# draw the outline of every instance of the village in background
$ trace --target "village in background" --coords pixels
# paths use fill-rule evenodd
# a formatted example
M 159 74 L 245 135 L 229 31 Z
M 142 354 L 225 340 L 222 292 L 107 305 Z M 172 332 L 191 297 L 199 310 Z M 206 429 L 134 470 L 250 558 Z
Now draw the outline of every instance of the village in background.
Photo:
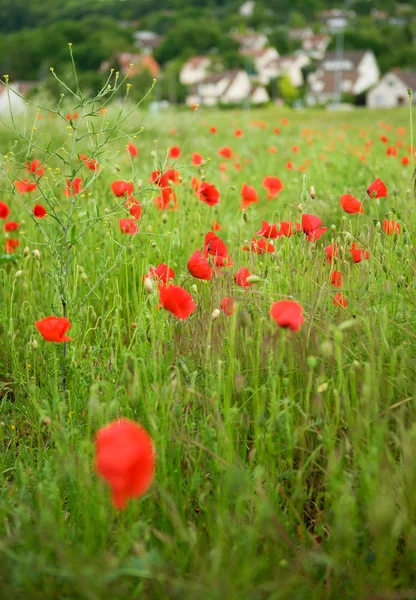
M 253 28 L 253 18 L 256 14 L 256 1 L 248 0 L 238 6 L 235 21 L 238 25 L 222 36 L 219 45 L 207 22 L 207 38 L 212 37 L 212 43 L 199 44 L 198 25 L 194 36 L 186 36 L 186 21 L 182 33 L 178 25 L 163 26 L 163 16 L 156 21 L 156 31 L 143 26 L 149 24 L 149 18 L 134 20 L 118 20 L 114 25 L 119 33 L 107 47 L 97 47 L 96 55 L 86 57 L 91 64 L 86 70 L 82 52 L 78 64 L 85 83 L 93 92 L 98 90 L 112 68 L 132 83 L 132 100 L 139 100 L 152 85 L 155 78 L 158 82 L 148 104 L 154 110 L 172 105 L 196 105 L 211 107 L 262 106 L 271 103 L 299 107 L 351 108 L 361 106 L 372 108 L 389 108 L 408 104 L 409 89 L 416 93 L 416 74 L 399 59 L 396 65 L 385 58 L 386 47 L 379 50 L 374 35 L 368 35 L 369 45 L 365 47 L 366 36 L 355 32 L 365 30 L 365 22 L 371 23 L 372 30 L 397 31 L 400 37 L 407 36 L 411 57 L 414 50 L 414 28 L 416 20 L 416 8 L 410 4 L 397 4 L 393 13 L 372 6 L 366 16 L 353 11 L 354 1 L 347 1 L 339 7 L 320 11 L 311 24 L 298 12 L 292 13 L 286 26 L 264 26 Z M 62 90 L 46 67 L 49 57 L 39 51 L 42 68 L 36 69 L 36 48 L 29 73 L 35 74 L 37 78 L 29 79 L 20 77 L 24 72 L 24 59 L 20 65 L 7 46 L 3 55 L 3 68 L 10 78 L 10 88 L 19 94 L 9 96 L 4 85 L 0 89 L 0 114 L 8 113 L 10 97 L 14 113 L 25 108 L 23 97 L 47 96 L 54 99 Z M 63 39 L 75 37 L 68 22 L 62 24 Z M 26 28 L 13 34 L 17 45 L 22 34 L 30 41 L 31 30 Z M 63 61 L 61 78 L 71 71 Z M 110 27 L 111 18 L 104 20 L 105 27 Z M 77 42 L 75 38 L 74 54 L 77 61 Z M 53 55 L 53 42 L 50 38 L 49 45 Z M 354 31 L 358 47 L 354 48 Z M 175 43 L 180 47 L 175 55 Z

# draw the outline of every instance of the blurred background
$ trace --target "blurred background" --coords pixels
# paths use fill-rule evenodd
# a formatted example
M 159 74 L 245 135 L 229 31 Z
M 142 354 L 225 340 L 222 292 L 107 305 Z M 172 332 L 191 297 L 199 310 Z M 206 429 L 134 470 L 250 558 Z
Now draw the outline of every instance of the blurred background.
M 294 106 L 330 106 L 344 104 L 355 106 L 396 106 L 407 102 L 407 88 L 416 88 L 416 79 L 411 69 L 416 63 L 416 0 L 401 3 L 394 0 L 345 0 L 146 0 L 0 0 L 0 51 L 2 75 L 7 74 L 16 90 L 28 97 L 39 95 L 54 102 L 63 88 L 50 72 L 51 66 L 62 81 L 72 77 L 68 44 L 72 42 L 81 88 L 94 94 L 105 82 L 111 68 L 129 78 L 131 85 L 130 97 L 136 101 L 142 98 L 155 78 L 159 81 L 148 101 L 162 105 L 199 103 L 207 106 L 262 105 L 272 102 Z

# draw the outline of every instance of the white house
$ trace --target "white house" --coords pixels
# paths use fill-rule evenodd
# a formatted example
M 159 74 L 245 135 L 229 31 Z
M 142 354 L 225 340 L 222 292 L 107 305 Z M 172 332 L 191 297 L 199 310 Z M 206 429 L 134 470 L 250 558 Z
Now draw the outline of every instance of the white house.
M 36 85 L 34 82 L 17 82 L 9 84 L 9 94 L 6 85 L 0 85 L 0 116 L 5 117 L 10 117 L 11 114 L 16 115 L 24 112 L 27 107 L 27 102 L 20 96 L 24 96 L 29 89 Z
M 251 50 L 261 50 L 265 47 L 268 42 L 268 39 L 266 35 L 262 33 L 251 32 L 249 33 L 243 33 L 233 32 L 231 35 L 232 38 L 238 42 L 240 51 Z
M 268 82 L 271 80 L 281 76 L 287 75 L 295 87 L 299 87 L 303 85 L 304 81 L 302 70 L 303 67 L 310 63 L 309 57 L 303 53 L 298 53 L 293 55 L 281 56 L 270 61 L 263 69 L 262 74 L 264 78 Z
M 372 50 L 356 50 L 344 52 L 341 58 L 336 52 L 327 52 L 316 71 L 308 76 L 308 92 L 306 100 L 309 105 L 322 104 L 338 99 L 338 95 L 347 94 L 353 96 L 359 96 L 379 81 L 380 73 L 379 66 Z
M 180 72 L 179 78 L 181 83 L 185 85 L 193 85 L 200 82 L 207 77 L 209 69 L 211 65 L 211 61 L 208 57 L 202 56 L 197 56 L 189 59 L 182 68 Z
M 302 48 L 305 53 L 310 57 L 316 60 L 322 60 L 324 56 L 331 39 L 329 35 L 322 34 L 316 35 L 313 34 L 303 39 L 302 44 Z
M 250 100 L 254 103 L 262 103 L 267 102 L 269 98 L 266 90 L 260 86 L 257 88 L 253 89 L 250 79 L 247 73 L 242 70 L 234 69 L 225 72 L 211 75 L 195 85 L 193 87 L 185 102 L 189 105 L 198 104 L 208 106 L 215 106 L 218 104 L 239 104 L 246 100 Z
M 342 9 L 331 9 L 329 10 L 325 10 L 320 13 L 320 17 L 322 22 L 326 26 L 329 31 L 337 31 L 345 28 L 348 24 L 349 20 L 355 17 L 355 12 L 351 11 L 352 10 L 347 11 Z
M 148 54 L 152 54 L 155 49 L 159 46 L 163 39 L 163 37 L 151 31 L 141 30 L 133 33 L 134 42 L 135 46 L 139 47 L 143 53 Z
M 241 15 L 248 18 L 252 16 L 254 11 L 255 5 L 255 4 L 254 0 L 247 0 L 240 6 L 239 11 L 240 15 Z
M 289 30 L 289 38 L 292 40 L 302 41 L 312 36 L 313 36 L 313 31 L 310 27 L 307 27 L 303 28 L 293 28 Z
M 240 53 L 252 59 L 254 63 L 255 69 L 258 75 L 255 78 L 262 84 L 266 84 L 270 82 L 269 70 L 268 66 L 271 62 L 279 57 L 279 53 L 275 48 L 271 47 L 267 47 L 259 50 L 245 50 Z
M 413 103 L 416 103 L 416 72 L 408 72 L 396 67 L 384 75 L 380 80 L 367 94 L 367 106 L 370 108 L 391 108 L 399 106 L 407 105 L 409 101 L 408 93 L 408 89 L 413 90 Z

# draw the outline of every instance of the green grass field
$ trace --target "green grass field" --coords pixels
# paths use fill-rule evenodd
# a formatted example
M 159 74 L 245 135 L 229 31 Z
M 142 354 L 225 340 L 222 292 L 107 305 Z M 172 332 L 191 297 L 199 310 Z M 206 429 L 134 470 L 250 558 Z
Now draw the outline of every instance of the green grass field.
M 27 116 L 1 128 L 1 199 L 11 209 L 8 219 L 1 222 L 1 249 L 11 237 L 21 243 L 13 252 L 0 252 L 0 398 L 1 402 L 0 581 L 2 599 L 218 599 L 237 600 L 323 599 L 404 600 L 416 598 L 416 398 L 415 255 L 416 223 L 409 109 L 382 113 L 362 111 L 352 113 L 261 111 L 134 112 L 125 120 L 116 106 L 101 115 L 99 102 L 70 123 L 63 118 L 30 108 Z M 112 506 L 110 487 L 96 474 L 94 441 L 97 430 L 121 416 L 138 422 L 153 436 L 157 468 L 151 489 L 121 511 Z M 143 277 L 161 262 L 175 270 L 174 283 L 190 291 L 197 309 L 183 321 L 159 306 L 156 281 L 153 293 L 146 293 Z M 263 223 L 301 222 L 301 212 L 318 216 L 328 229 L 319 240 L 308 242 L 303 232 L 273 240 L 276 251 L 264 254 L 243 251 Z M 205 282 L 190 276 L 186 264 L 216 220 L 233 262 Z M 116 198 L 109 187 L 114 180 L 130 180 L 143 210 L 136 235 L 121 233 L 118 220 L 129 216 L 123 198 Z M 178 169 L 181 181 L 173 185 L 179 208 L 159 210 L 153 201 L 161 192 L 150 182 L 152 170 Z M 290 298 L 302 305 L 305 321 L 298 332 L 279 327 L 268 313 L 273 303 Z M 33 324 L 48 315 L 65 315 L 72 324 L 66 344 L 45 341 Z M 190 184 L 193 176 L 217 186 L 221 202 L 211 207 L 201 201 Z M 39 158 L 45 171 L 31 193 L 19 193 L 12 182 L 19 178 L 37 182 L 24 163 Z M 340 196 L 348 192 L 363 202 L 364 214 L 346 214 L 340 206 Z M 268 201 L 263 177 L 278 176 L 285 187 L 278 197 Z M 257 191 L 259 201 L 242 211 L 240 189 L 245 182 Z M 243 266 L 258 278 L 250 288 L 236 285 L 232 277 Z M 388 186 L 388 197 L 369 198 L 365 190 L 378 177 Z M 237 312 L 211 319 L 222 298 L 232 296 Z M 81 193 L 67 197 L 63 193 L 68 178 L 82 177 Z M 370 253 L 368 260 L 352 263 L 350 249 L 353 242 Z M 400 223 L 400 234 L 388 235 L 382 230 L 385 218 Z M 37 202 L 48 210 L 45 219 L 34 218 L 31 211 Z M 98 159 L 99 170 L 88 169 L 78 154 Z M 331 265 L 323 248 L 333 243 L 339 253 Z M 182 149 L 178 160 L 167 159 L 167 149 L 174 145 Z M 330 284 L 333 270 L 343 273 L 340 289 Z M 332 303 L 338 291 L 349 301 L 345 309 Z M 201 168 L 191 165 L 194 151 L 207 159 Z M 223 145 L 232 148 L 231 160 L 217 155 Z M 19 230 L 5 233 L 3 224 L 16 220 Z M 132 142 L 140 153 L 133 159 L 125 149 Z M 398 156 L 385 153 L 392 146 Z

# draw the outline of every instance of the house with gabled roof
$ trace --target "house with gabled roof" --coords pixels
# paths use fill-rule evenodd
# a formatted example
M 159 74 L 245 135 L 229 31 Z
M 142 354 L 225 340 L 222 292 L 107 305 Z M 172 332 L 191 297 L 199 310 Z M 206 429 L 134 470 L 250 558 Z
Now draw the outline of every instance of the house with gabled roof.
M 188 59 L 181 69 L 179 77 L 182 84 L 187 85 L 192 85 L 197 83 L 203 80 L 208 76 L 208 72 L 211 66 L 211 59 L 205 56 L 195 56 Z
M 416 72 L 404 70 L 399 68 L 394 68 L 385 74 L 376 85 L 371 88 L 367 95 L 367 106 L 370 108 L 390 108 L 408 105 L 409 99 L 408 89 L 413 91 L 413 103 L 416 103 Z
M 372 50 L 353 50 L 345 51 L 341 55 L 336 52 L 326 52 L 316 71 L 308 76 L 308 86 L 307 101 L 308 105 L 324 104 L 338 99 L 343 94 L 355 97 L 360 96 L 379 81 L 380 71 L 376 58 Z
M 208 76 L 192 87 L 186 101 L 188 105 L 200 104 L 202 106 L 215 106 L 219 104 L 240 104 L 245 101 L 249 101 L 260 104 L 270 101 L 266 89 L 262 86 L 253 87 L 249 76 L 244 70 L 234 69 L 220 73 L 216 73 Z

